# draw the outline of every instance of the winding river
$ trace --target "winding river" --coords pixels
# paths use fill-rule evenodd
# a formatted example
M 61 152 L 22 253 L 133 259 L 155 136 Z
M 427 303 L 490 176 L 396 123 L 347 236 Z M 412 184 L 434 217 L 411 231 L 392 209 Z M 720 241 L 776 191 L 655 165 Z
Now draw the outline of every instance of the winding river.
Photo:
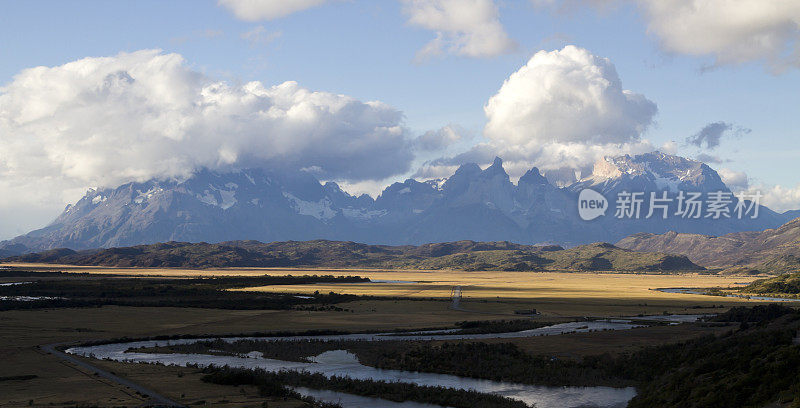
M 361 364 L 353 354 L 343 350 L 330 351 L 311 358 L 309 362 L 294 362 L 263 358 L 257 351 L 244 356 L 231 356 L 196 354 L 169 354 L 126 352 L 130 349 L 192 343 L 212 338 L 198 339 L 157 340 L 117 343 L 69 348 L 66 353 L 96 358 L 135 363 L 153 363 L 182 366 L 189 364 L 239 367 L 248 369 L 259 368 L 270 371 L 291 370 L 319 373 L 328 376 L 344 376 L 356 379 L 367 379 L 404 382 L 425 386 L 442 386 L 501 395 L 543 408 L 569 407 L 624 407 L 635 394 L 635 388 L 589 387 L 550 387 L 484 380 L 440 374 L 378 369 Z M 626 330 L 641 326 L 642 322 L 636 320 L 660 320 L 678 323 L 697 320 L 703 315 L 674 315 L 626 318 L 564 323 L 518 332 L 475 334 L 459 334 L 452 331 L 426 331 L 406 333 L 374 333 L 339 335 L 273 337 L 247 337 L 223 338 L 230 342 L 243 339 L 284 341 L 307 340 L 363 340 L 367 341 L 456 340 L 502 338 L 516 338 L 607 330 Z M 323 401 L 338 402 L 346 407 L 407 408 L 435 407 L 431 405 L 410 402 L 400 403 L 328 391 L 296 388 L 301 394 L 312 396 Z

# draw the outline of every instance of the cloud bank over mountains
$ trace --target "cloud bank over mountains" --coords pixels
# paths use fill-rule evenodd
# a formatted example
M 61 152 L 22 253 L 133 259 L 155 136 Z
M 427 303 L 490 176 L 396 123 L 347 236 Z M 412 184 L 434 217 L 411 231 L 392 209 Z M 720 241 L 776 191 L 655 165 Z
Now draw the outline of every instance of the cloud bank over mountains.
M 102 58 L 86 58 L 53 68 L 40 67 L 24 70 L 0 93 L 0 127 L 5 148 L 0 154 L 3 175 L 26 178 L 59 175 L 65 178 L 103 185 L 114 185 L 125 181 L 186 176 L 201 167 L 212 169 L 268 163 L 299 168 L 316 166 L 323 177 L 356 180 L 381 178 L 408 170 L 412 154 L 408 151 L 402 112 L 378 101 L 363 102 L 347 96 L 309 90 L 292 81 L 268 87 L 257 81 L 234 85 L 212 79 L 190 68 L 180 55 L 164 53 L 159 50 L 145 50 Z
M 191 68 L 180 55 L 156 50 L 143 50 L 109 57 L 80 59 L 60 66 L 31 68 L 21 71 L 0 92 L 0 195 L 15 198 L 16 202 L 57 203 L 72 202 L 90 186 L 105 187 L 157 178 L 185 178 L 199 168 L 220 169 L 268 165 L 274 167 L 307 168 L 321 178 L 353 181 L 376 180 L 408 171 L 413 158 L 412 147 L 402 112 L 379 101 L 363 102 L 348 96 L 310 90 L 290 81 L 270 87 L 256 81 L 242 84 L 230 84 L 213 79 Z

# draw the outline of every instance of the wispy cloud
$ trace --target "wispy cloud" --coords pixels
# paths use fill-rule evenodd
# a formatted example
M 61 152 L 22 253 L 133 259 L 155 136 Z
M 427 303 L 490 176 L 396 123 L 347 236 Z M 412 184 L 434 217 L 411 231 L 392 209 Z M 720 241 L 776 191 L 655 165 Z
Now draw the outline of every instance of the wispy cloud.
M 170 40 L 171 44 L 180 45 L 190 41 L 195 40 L 211 39 L 220 37 L 224 35 L 223 30 L 209 29 L 197 31 L 185 36 L 175 37 Z
M 282 31 L 268 31 L 263 25 L 259 25 L 251 30 L 241 34 L 239 37 L 249 42 L 253 46 L 257 46 L 266 45 L 271 43 L 278 38 L 282 36 Z
M 751 133 L 751 129 L 746 128 L 722 121 L 707 124 L 699 131 L 693 135 L 687 137 L 686 142 L 691 145 L 701 148 L 714 149 L 720 145 L 722 138 L 726 136 L 731 137 L 739 137 Z
M 236 17 L 242 20 L 249 21 L 272 20 L 284 17 L 294 13 L 315 7 L 323 4 L 328 0 L 219 0 L 218 4 L 232 11 Z

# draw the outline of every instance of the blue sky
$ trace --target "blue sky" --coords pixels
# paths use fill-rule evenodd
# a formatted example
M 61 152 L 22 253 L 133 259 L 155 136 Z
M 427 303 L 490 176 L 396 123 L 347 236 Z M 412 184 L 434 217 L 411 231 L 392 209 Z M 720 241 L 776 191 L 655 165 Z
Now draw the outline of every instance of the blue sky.
M 444 52 L 419 62 L 416 53 L 435 37 L 437 30 L 410 22 L 410 8 L 416 5 L 394 1 L 331 1 L 277 18 L 246 21 L 215 1 L 0 1 L 0 86 L 8 86 L 23 69 L 39 66 L 53 67 L 88 57 L 110 57 L 121 53 L 155 48 L 181 55 L 190 69 L 233 85 L 258 80 L 267 87 L 294 80 L 305 89 L 347 95 L 360 101 L 380 101 L 403 113 L 406 136 L 412 138 L 447 125 L 457 125 L 465 135 L 460 141 L 437 151 L 416 152 L 411 167 L 378 182 L 406 177 L 427 160 L 456 155 L 482 142 L 487 118 L 483 108 L 510 75 L 522 67 L 540 50 L 554 51 L 572 44 L 614 65 L 623 88 L 642 95 L 657 105 L 658 110 L 640 136 L 657 148 L 673 140 L 674 153 L 692 157 L 704 153 L 721 159 L 711 167 L 745 173 L 751 186 L 782 187 L 781 207 L 791 207 L 800 171 L 798 139 L 800 74 L 795 60 L 777 64 L 768 56 L 737 58 L 724 41 L 699 52 L 683 45 L 675 32 L 659 32 L 655 22 L 671 18 L 667 11 L 657 16 L 653 10 L 620 0 L 611 7 L 593 6 L 591 1 L 569 3 L 576 7 L 545 1 L 509 0 L 494 2 L 502 29 L 518 47 L 486 56 L 467 56 Z M 700 149 L 686 144 L 684 140 L 712 122 L 722 121 L 751 131 L 738 136 L 724 135 L 717 149 Z M 23 230 L 51 213 L 51 219 L 63 203 L 51 200 L 22 225 L 6 227 L 6 235 Z M 75 191 L 90 185 L 94 180 L 85 178 L 70 185 Z M 707 35 L 739 35 L 739 31 L 722 29 Z M 245 38 L 248 32 L 261 33 L 258 42 Z M 789 14 L 785 18 L 798 24 L 800 17 Z M 796 24 L 787 44 L 796 40 Z M 59 195 L 62 201 L 76 193 Z M 10 172 L 0 177 L 15 177 Z

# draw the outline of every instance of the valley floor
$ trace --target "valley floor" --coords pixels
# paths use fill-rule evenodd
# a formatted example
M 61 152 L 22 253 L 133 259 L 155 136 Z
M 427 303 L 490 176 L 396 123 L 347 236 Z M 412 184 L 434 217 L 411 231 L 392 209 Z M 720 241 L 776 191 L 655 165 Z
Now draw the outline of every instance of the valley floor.
M 390 299 L 360 300 L 336 305 L 345 311 L 267 310 L 230 310 L 193 308 L 113 306 L 1 311 L 0 317 L 0 407 L 28 405 L 68 406 L 85 405 L 110 406 L 134 406 L 143 404 L 143 398 L 132 391 L 64 362 L 40 349 L 40 345 L 128 337 L 145 337 L 161 335 L 220 335 L 241 333 L 330 329 L 350 331 L 374 331 L 439 327 L 450 327 L 460 321 L 510 319 L 516 310 L 536 309 L 540 314 L 533 319 L 555 322 L 570 318 L 672 313 L 696 314 L 719 313 L 733 306 L 757 303 L 749 300 L 663 293 L 649 289 L 660 287 L 694 287 L 729 286 L 748 282 L 749 278 L 696 275 L 633 275 L 570 273 L 474 272 L 410 272 L 348 271 L 324 271 L 325 274 L 366 276 L 374 280 L 414 282 L 409 283 L 329 284 L 283 286 L 257 289 L 307 293 L 331 291 L 394 297 Z M 522 349 L 530 354 L 571 358 L 607 353 L 615 354 L 719 332 L 728 329 L 694 324 L 656 326 L 623 331 L 572 334 L 512 340 Z M 202 375 L 197 369 L 114 363 L 92 360 L 94 364 L 187 405 L 240 406 L 261 406 L 263 400 L 253 387 L 208 384 L 200 381 Z M 222 271 L 77 268 L 73 270 L 146 276 L 247 275 L 323 274 L 321 271 L 231 269 Z M 464 292 L 461 310 L 452 310 L 449 297 L 452 286 L 461 286 Z M 299 401 L 279 399 L 268 403 L 270 407 L 299 406 Z

